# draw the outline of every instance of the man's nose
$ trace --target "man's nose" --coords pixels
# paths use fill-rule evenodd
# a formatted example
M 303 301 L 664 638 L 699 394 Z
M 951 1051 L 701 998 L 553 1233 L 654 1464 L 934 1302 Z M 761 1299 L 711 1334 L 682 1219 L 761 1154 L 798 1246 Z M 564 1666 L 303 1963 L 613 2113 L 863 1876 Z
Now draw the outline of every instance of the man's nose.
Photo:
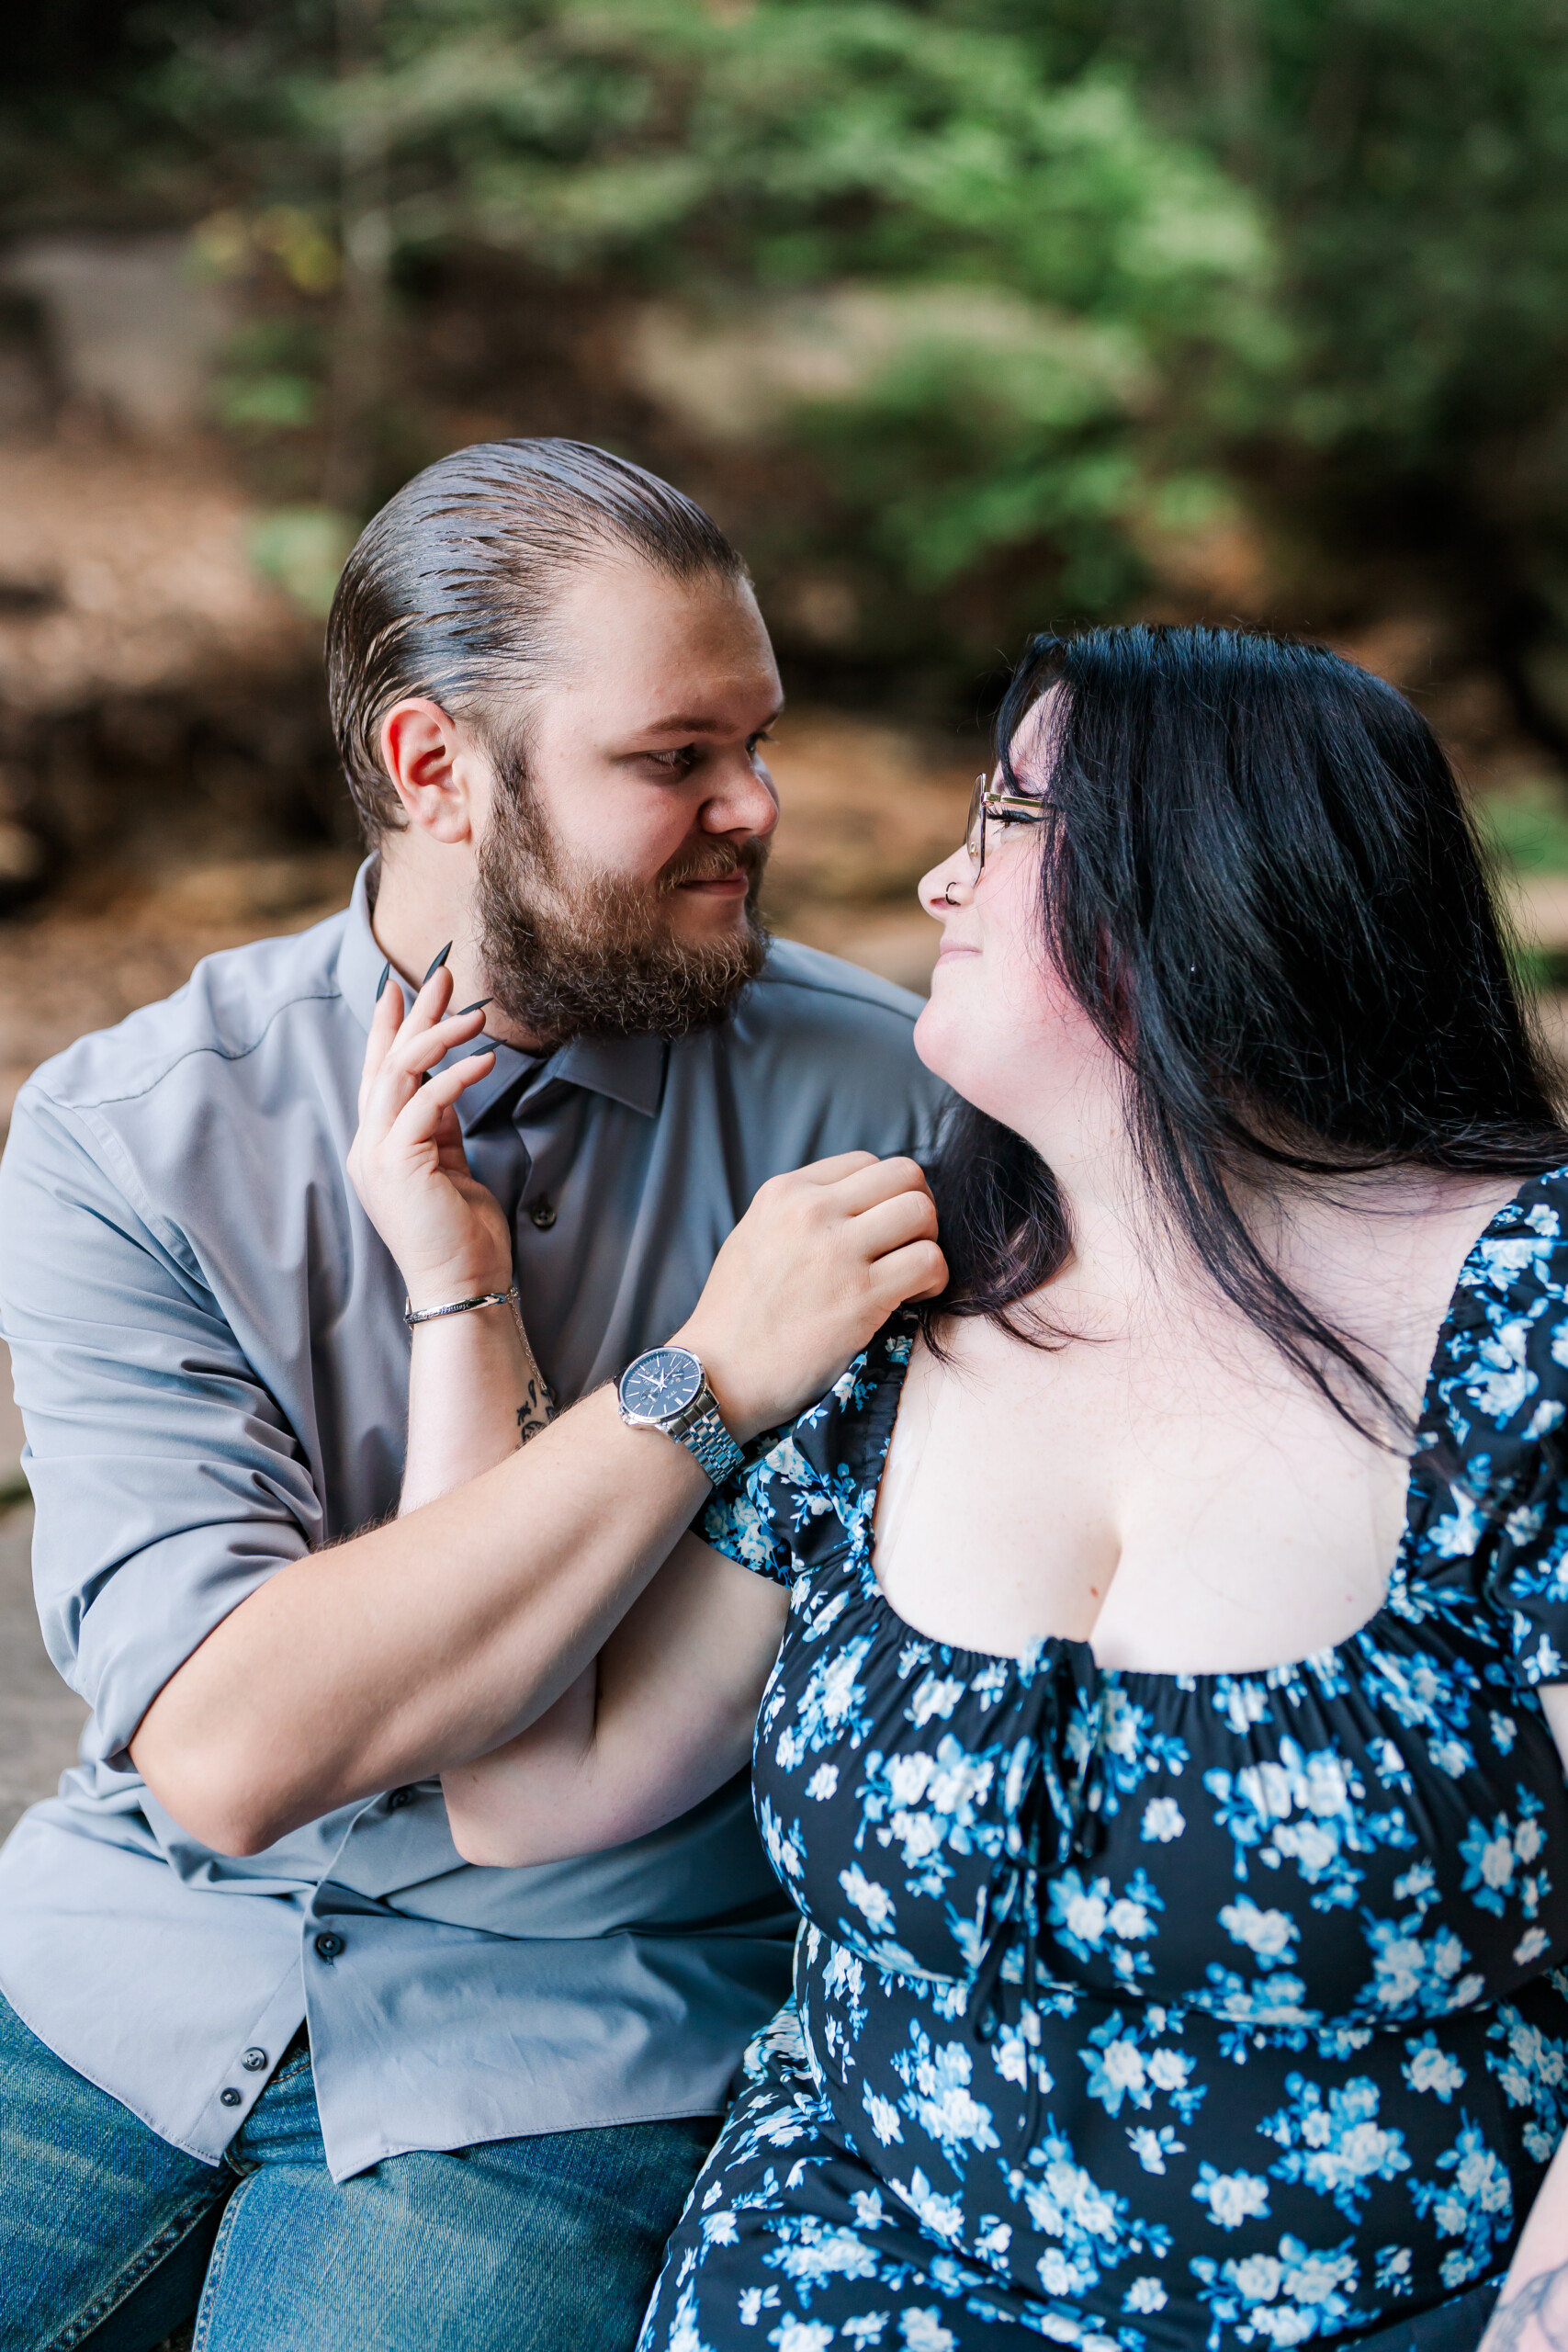
M 702 813 L 703 829 L 716 832 L 743 831 L 754 837 L 764 837 L 773 831 L 780 814 L 777 794 L 765 769 L 747 759 L 727 774 L 719 788 L 706 799 Z

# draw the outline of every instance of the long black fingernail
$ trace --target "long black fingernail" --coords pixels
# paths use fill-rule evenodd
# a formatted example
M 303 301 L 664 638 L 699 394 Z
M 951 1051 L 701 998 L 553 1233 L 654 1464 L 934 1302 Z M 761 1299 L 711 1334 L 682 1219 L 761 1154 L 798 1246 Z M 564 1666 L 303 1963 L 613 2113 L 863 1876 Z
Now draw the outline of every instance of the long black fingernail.
M 389 982 L 390 968 L 389 960 L 383 966 L 375 994 L 375 1001 L 378 1004 Z
M 476 1011 L 482 1010 L 493 1001 L 492 997 L 488 997 L 464 1008 L 456 1015 L 447 1017 L 462 1017 Z
M 446 963 L 451 952 L 453 942 L 449 941 L 432 961 L 420 985 L 422 989 L 429 980 Z

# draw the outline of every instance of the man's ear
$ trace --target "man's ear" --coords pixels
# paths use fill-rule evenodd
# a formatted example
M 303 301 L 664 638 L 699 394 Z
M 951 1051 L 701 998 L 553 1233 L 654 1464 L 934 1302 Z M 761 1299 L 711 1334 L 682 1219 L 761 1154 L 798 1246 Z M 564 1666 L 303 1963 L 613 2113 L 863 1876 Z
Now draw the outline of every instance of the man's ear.
M 488 767 L 468 732 L 433 700 L 420 696 L 397 703 L 382 720 L 378 742 L 382 762 L 404 808 L 410 826 L 440 843 L 457 844 L 473 841 L 479 831 L 483 807 L 489 797 Z

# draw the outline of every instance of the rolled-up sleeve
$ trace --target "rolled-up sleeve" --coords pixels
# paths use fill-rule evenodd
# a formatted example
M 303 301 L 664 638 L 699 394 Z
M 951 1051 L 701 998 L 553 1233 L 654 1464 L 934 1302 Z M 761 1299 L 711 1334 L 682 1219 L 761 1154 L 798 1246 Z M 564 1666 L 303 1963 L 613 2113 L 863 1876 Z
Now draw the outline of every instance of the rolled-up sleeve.
M 152 1701 L 210 1631 L 268 1577 L 319 1542 L 322 1519 L 313 1479 L 283 1413 L 242 1351 L 187 1244 L 141 1199 L 111 1131 L 34 1085 L 22 1090 L 0 1173 L 0 1302 L 28 1442 L 24 1463 L 37 1506 L 33 1571 L 43 1636 L 56 1668 L 93 1710 L 86 1753 L 107 1763 L 121 1758 Z

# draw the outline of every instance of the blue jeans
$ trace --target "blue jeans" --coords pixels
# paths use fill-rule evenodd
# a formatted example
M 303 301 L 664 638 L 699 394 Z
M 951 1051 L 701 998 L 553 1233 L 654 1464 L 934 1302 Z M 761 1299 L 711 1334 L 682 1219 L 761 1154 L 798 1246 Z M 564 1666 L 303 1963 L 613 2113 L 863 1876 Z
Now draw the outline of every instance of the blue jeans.
M 336 2185 L 326 2169 L 307 2047 L 291 2049 L 216 2170 L 173 2147 L 50 2052 L 0 1997 L 0 2352 L 145 2352 L 197 2313 L 193 2352 L 630 2352 L 669 2236 L 717 2127 L 714 2119 L 663 2121 L 505 2140 L 448 2154 L 409 2153 Z

